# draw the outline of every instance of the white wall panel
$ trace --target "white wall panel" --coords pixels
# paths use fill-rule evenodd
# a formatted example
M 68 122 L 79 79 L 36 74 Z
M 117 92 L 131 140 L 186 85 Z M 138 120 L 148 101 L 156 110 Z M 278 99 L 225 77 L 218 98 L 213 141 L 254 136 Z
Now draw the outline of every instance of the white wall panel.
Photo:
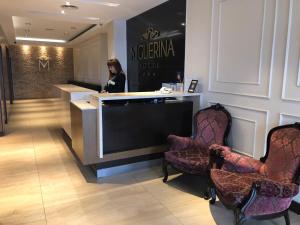
M 108 79 L 108 72 L 106 63 L 108 58 L 107 53 L 108 55 L 107 44 L 107 34 L 99 34 L 98 36 L 85 42 L 80 44 L 74 48 L 74 76 L 75 80 L 77 80 L 90 83 L 101 84 L 102 88 L 106 83 Z
M 265 9 L 264 5 L 266 1 L 257 0 L 244 2 L 239 0 L 231 0 L 229 1 L 224 1 L 219 3 L 219 21 L 218 40 L 217 69 L 217 81 L 222 82 L 253 84 L 260 84 L 260 58 L 262 47 L 262 37 Z M 244 73 L 244 77 L 240 75 Z
M 265 154 L 265 142 L 267 134 L 268 111 L 260 109 L 243 107 L 229 104 L 221 103 L 230 113 L 232 117 L 232 126 L 231 131 L 229 137 L 229 145 L 236 151 L 242 154 L 250 156 L 258 159 Z M 210 105 L 215 104 L 215 102 L 209 102 Z
M 280 125 L 291 124 L 296 122 L 300 122 L 300 115 L 296 116 L 298 115 L 294 115 L 286 113 L 280 113 L 280 119 L 279 123 Z
M 233 121 L 229 144 L 234 150 L 258 159 L 264 155 L 265 151 L 268 131 L 279 124 L 293 123 L 300 120 L 300 4 L 300 0 L 188 0 L 187 5 L 186 47 L 185 80 L 198 79 L 202 87 L 203 97 L 202 107 L 215 103 L 220 103 L 225 106 L 232 115 Z M 300 195 L 294 199 L 300 203 Z
M 209 87 L 210 91 L 220 92 L 233 94 L 254 96 L 267 98 L 270 97 L 270 71 L 272 60 L 276 1 L 270 0 L 250 0 L 228 0 L 224 1 L 220 0 L 214 0 L 212 7 L 211 53 Z
M 243 118 L 234 116 L 233 118 L 232 116 L 232 129 L 228 139 L 229 144 L 232 146 L 233 150 L 242 154 L 249 156 L 254 157 L 255 148 L 254 145 L 256 138 L 256 121 Z M 238 137 L 243 137 L 241 138 L 236 138 Z
M 284 79 L 282 93 L 282 99 L 287 100 L 300 101 L 300 70 L 299 66 L 300 62 L 300 28 L 299 24 L 300 18 L 300 0 L 291 0 L 290 3 L 289 16 L 288 35 L 287 44 L 286 59 L 285 64 Z

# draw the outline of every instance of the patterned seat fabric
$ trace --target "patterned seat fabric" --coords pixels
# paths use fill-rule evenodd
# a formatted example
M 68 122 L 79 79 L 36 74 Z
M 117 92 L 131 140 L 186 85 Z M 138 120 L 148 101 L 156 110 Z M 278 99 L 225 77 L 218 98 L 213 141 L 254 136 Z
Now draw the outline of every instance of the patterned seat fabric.
M 212 169 L 211 172 L 211 178 L 217 189 L 220 193 L 221 194 L 225 204 L 236 207 L 240 204 L 241 204 L 245 197 L 247 197 L 250 193 L 252 185 L 255 181 L 257 181 L 262 178 L 266 177 L 257 173 L 235 173 L 217 169 Z
M 208 168 L 208 156 L 206 152 L 206 150 L 196 149 L 183 149 L 185 150 L 173 151 L 169 151 L 165 153 L 165 159 L 170 162 L 172 162 L 172 165 L 184 172 L 192 174 L 197 174 L 206 173 Z
M 216 156 L 221 156 L 225 160 L 221 169 L 211 169 L 211 179 L 222 202 L 229 207 L 238 208 L 243 210 L 242 214 L 247 217 L 252 216 L 258 216 L 274 214 L 282 212 L 288 209 L 293 198 L 299 191 L 299 186 L 294 183 L 297 177 L 300 166 L 300 125 L 287 125 L 272 129 L 268 136 L 268 145 L 267 154 L 262 160 L 263 162 L 228 151 L 224 147 L 216 145 L 211 146 L 210 150 L 214 152 Z M 256 187 L 256 195 L 252 202 L 243 208 L 245 202 L 249 200 L 249 196 L 254 184 Z
M 195 174 L 207 174 L 208 168 L 209 158 L 209 146 L 216 143 L 219 144 L 224 144 L 224 137 L 226 134 L 226 130 L 230 127 L 231 119 L 230 115 L 223 107 L 219 105 L 219 107 L 222 107 L 222 110 L 217 110 L 213 108 L 208 108 L 204 110 L 198 112 L 195 116 L 195 138 L 180 137 L 173 135 L 169 135 L 168 140 L 170 144 L 169 152 L 165 152 L 165 160 L 172 164 L 176 168 L 184 172 Z
M 280 182 L 289 183 L 294 181 L 296 173 L 299 168 L 300 164 L 300 133 L 298 129 L 292 128 L 284 128 L 286 129 L 281 129 L 274 132 L 271 137 L 270 144 L 270 149 L 267 160 L 260 170 L 260 174 L 265 174 L 268 178 L 273 179 Z
M 196 134 L 194 140 L 199 146 L 201 149 L 205 149 L 208 153 L 209 146 L 213 144 L 224 144 L 223 142 L 225 133 L 229 122 L 227 115 L 222 111 L 218 111 L 211 109 L 209 109 L 196 115 Z

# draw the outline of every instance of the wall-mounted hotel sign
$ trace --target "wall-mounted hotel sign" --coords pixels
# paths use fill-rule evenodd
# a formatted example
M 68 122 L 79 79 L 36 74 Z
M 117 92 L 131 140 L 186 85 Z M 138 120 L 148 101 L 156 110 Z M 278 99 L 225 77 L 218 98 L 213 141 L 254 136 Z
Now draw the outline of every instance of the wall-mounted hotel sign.
M 172 38 L 166 38 L 162 39 L 160 31 L 156 30 L 152 25 L 149 25 L 144 34 L 142 34 L 141 41 L 140 43 L 130 49 L 131 53 L 131 59 L 134 60 L 140 60 L 138 61 L 152 59 L 167 58 L 170 56 L 175 56 L 175 51 L 174 47 L 173 40 Z
M 186 0 L 170 0 L 127 21 L 127 68 L 129 91 L 151 91 L 160 89 L 162 83 L 175 82 L 177 77 L 178 73 L 183 74 L 184 68 L 185 40 L 185 18 Z
M 45 70 L 49 71 L 50 69 L 50 57 L 44 56 L 42 56 L 38 58 L 39 71 L 43 71 Z

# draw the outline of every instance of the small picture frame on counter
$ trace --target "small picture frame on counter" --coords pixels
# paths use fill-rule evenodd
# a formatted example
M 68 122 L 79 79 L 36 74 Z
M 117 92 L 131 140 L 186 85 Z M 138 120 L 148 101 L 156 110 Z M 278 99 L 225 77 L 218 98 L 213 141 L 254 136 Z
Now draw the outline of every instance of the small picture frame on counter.
M 189 94 L 190 93 L 194 93 L 196 89 L 198 82 L 198 80 L 192 80 L 188 89 Z

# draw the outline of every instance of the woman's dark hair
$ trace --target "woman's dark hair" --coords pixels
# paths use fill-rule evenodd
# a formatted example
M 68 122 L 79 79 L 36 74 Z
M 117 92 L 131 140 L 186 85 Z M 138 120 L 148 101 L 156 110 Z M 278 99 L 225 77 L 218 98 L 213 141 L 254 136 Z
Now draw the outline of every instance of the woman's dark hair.
M 117 61 L 119 60 L 115 58 L 113 59 L 108 60 L 107 64 L 108 68 L 109 66 L 113 66 L 116 70 L 117 74 L 124 73 L 122 69 L 122 67 L 119 61 Z M 112 74 L 112 73 L 109 69 L 109 76 L 110 78 L 114 76 L 116 74 Z

